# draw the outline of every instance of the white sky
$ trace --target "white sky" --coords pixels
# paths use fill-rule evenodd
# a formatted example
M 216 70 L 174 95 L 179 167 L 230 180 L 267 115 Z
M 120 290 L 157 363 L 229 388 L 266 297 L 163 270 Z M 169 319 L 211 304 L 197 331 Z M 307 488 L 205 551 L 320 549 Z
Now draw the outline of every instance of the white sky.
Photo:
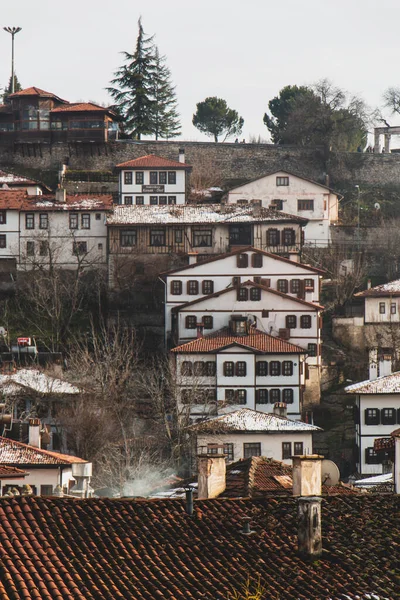
M 400 76 L 397 71 L 400 48 L 400 2 L 396 0 L 250 0 L 245 1 L 231 0 L 152 0 L 145 2 L 130 0 L 71 0 L 59 3 L 53 0 L 0 0 L 1 26 L 20 26 L 24 29 L 15 38 L 16 72 L 23 87 L 35 86 L 54 93 L 70 101 L 89 100 L 104 102 L 111 101 L 104 89 L 122 60 L 120 50 L 133 51 L 137 35 L 137 21 L 140 14 L 146 34 L 154 34 L 161 54 L 165 54 L 176 86 L 184 140 L 207 140 L 190 124 L 197 103 L 209 96 L 223 97 L 245 120 L 242 138 L 253 136 L 268 137 L 268 132 L 262 121 L 268 102 L 284 85 L 312 83 L 326 76 L 338 86 L 352 93 L 359 94 L 373 107 L 380 106 L 382 93 L 387 87 L 400 85 Z M 0 86 L 6 86 L 11 72 L 11 36 L 0 28 Z M 389 121 L 393 125 L 397 120 L 390 116 Z

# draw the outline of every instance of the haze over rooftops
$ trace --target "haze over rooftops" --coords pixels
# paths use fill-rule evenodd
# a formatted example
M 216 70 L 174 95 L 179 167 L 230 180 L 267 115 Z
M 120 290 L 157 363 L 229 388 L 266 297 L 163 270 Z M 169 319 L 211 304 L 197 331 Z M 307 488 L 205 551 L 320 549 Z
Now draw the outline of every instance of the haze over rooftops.
M 188 427 L 188 429 L 201 433 L 212 433 L 243 432 L 247 431 L 260 432 L 309 432 L 322 431 L 319 427 L 273 414 L 261 412 L 246 408 L 243 408 L 218 417 L 210 418 L 206 420 Z

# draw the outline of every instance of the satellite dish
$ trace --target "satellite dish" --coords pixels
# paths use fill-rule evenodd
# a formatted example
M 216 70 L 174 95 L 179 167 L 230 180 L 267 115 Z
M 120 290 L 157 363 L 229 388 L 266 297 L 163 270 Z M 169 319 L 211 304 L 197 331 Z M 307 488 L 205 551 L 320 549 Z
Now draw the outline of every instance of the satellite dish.
M 267 326 L 269 333 L 271 333 L 275 328 L 275 322 L 271 321 L 270 321 Z
M 381 208 L 379 203 L 377 201 L 374 205 L 374 207 L 376 210 L 380 210 L 380 208 Z
M 340 474 L 339 470 L 337 466 L 332 460 L 323 459 L 321 465 L 322 484 L 329 486 L 337 485 L 340 480 Z

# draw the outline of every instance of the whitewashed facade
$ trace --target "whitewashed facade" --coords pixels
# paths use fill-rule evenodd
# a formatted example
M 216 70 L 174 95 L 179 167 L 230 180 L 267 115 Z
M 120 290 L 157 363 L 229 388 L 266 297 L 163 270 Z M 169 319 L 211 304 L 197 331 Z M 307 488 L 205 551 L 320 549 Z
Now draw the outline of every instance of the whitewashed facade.
M 281 210 L 286 213 L 306 217 L 309 221 L 305 228 L 305 242 L 318 246 L 327 246 L 331 239 L 330 228 L 338 219 L 338 208 L 340 196 L 327 187 L 318 183 L 282 170 L 259 178 L 229 191 L 227 197 L 227 204 L 236 203 L 245 204 L 258 199 L 264 207 L 274 206 L 277 210 Z

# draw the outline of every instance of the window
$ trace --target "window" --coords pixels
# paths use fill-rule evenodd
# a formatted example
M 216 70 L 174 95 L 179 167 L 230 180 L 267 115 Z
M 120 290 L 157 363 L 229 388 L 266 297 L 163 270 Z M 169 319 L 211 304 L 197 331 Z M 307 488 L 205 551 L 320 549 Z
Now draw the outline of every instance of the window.
M 26 248 L 26 252 L 27 256 L 34 256 L 35 254 L 35 243 L 32 241 L 27 241 Z
M 244 459 L 249 458 L 253 456 L 261 456 L 261 443 L 244 443 L 243 446 L 243 453 Z
M 280 402 L 280 389 L 274 388 L 269 391 L 270 404 L 274 404 Z
M 168 205 L 176 205 L 176 196 L 168 196 Z
M 381 314 L 385 314 L 386 311 L 386 307 L 385 302 L 380 302 L 379 305 L 379 313 Z
M 246 375 L 247 369 L 247 365 L 245 361 L 239 361 L 237 362 L 236 363 L 236 367 L 235 369 L 237 378 L 238 377 L 245 377 Z
M 225 377 L 233 377 L 234 375 L 234 362 L 230 361 L 225 361 L 223 364 L 223 372 Z
M 310 278 L 306 278 L 304 281 L 305 289 L 308 291 L 314 291 L 314 280 Z
M 197 376 L 203 376 L 204 374 L 204 362 L 202 361 L 195 361 L 194 364 L 194 375 Z
M 225 402 L 230 403 L 234 403 L 235 399 L 235 390 L 231 389 L 226 389 L 225 392 Z
M 82 229 L 90 229 L 90 214 L 86 213 L 85 213 L 81 215 L 81 225 Z
M 244 287 L 241 287 L 237 289 L 237 301 L 241 302 L 242 301 L 247 301 L 248 299 L 248 289 Z
M 317 356 L 317 344 L 315 343 L 309 343 L 307 348 L 308 352 L 307 352 L 309 356 L 313 357 Z
M 247 268 L 248 266 L 248 255 L 245 253 L 241 254 L 238 254 L 237 257 L 237 267 L 240 268 Z
M 87 253 L 87 242 L 85 241 L 77 241 L 73 242 L 73 248 L 72 250 L 73 254 L 77 256 L 82 255 Z
M 98 245 L 98 250 L 102 251 L 103 249 L 103 245 L 104 244 L 100 243 Z
M 294 442 L 294 455 L 303 455 L 303 442 Z
M 203 295 L 208 295 L 213 293 L 214 291 L 214 282 L 211 280 L 203 280 L 202 283 L 202 291 Z
M 156 172 L 151 172 L 150 170 L 149 179 L 150 185 L 154 185 L 158 184 L 158 173 Z
M 261 290 L 262 289 L 258 288 L 253 287 L 255 288 L 250 288 L 250 300 L 255 301 L 260 301 L 261 299 Z
M 7 221 L 6 216 L 6 211 L 0 211 L 0 224 L 6 224 Z
M 311 315 L 302 315 L 300 318 L 300 327 L 303 329 L 310 329 L 312 325 Z
M 165 172 L 159 172 L 159 184 L 161 184 L 163 185 L 167 183 L 167 173 Z
M 133 203 L 133 197 L 131 196 L 125 196 L 124 201 L 125 205 L 132 205 Z
M 95 216 L 95 220 L 101 220 L 101 213 L 96 213 Z
M 277 210 L 282 211 L 283 209 L 283 200 L 281 199 L 275 199 L 271 201 L 271 206 Z
M 295 329 L 297 326 L 297 319 L 296 315 L 287 315 L 285 320 L 285 324 L 286 328 L 291 329 Z
M 136 196 L 135 199 L 136 205 L 144 205 L 144 196 Z
M 196 329 L 197 327 L 197 320 L 196 316 L 192 315 L 188 315 L 190 316 L 186 316 L 185 321 L 185 325 L 186 329 Z
M 40 243 L 39 250 L 40 256 L 47 256 L 48 254 L 49 246 L 48 241 L 41 241 Z
M 183 361 L 181 367 L 181 375 L 184 376 L 192 376 L 193 372 L 193 367 L 192 362 L 188 361 Z
M 237 404 L 244 405 L 247 403 L 247 391 L 244 389 L 237 389 L 235 393 L 235 401 Z
M 282 442 L 282 460 L 287 460 L 291 458 L 292 454 L 291 442 Z
M 193 245 L 195 247 L 212 247 L 212 233 L 211 229 L 192 229 Z
M 175 237 L 175 243 L 179 244 L 183 243 L 183 229 L 175 229 L 174 233 Z
M 25 216 L 25 225 L 26 229 L 34 229 L 35 226 L 34 221 L 34 214 L 32 213 L 27 213 Z
M 384 425 L 391 425 L 396 424 L 396 410 L 393 408 L 383 408 L 381 411 L 381 424 Z
M 199 282 L 196 280 L 189 280 L 187 283 L 187 294 L 192 295 L 197 295 L 199 292 Z
M 205 329 L 212 329 L 213 327 L 213 316 L 209 315 L 205 315 L 202 320 L 204 328 Z
M 156 196 L 150 196 L 150 205 L 157 205 L 158 203 L 158 197 Z
M 291 246 L 295 244 L 295 231 L 292 229 L 284 229 L 282 233 L 282 245 L 287 246 Z
M 167 197 L 165 196 L 159 196 L 159 205 L 167 205 Z
M 172 185 L 176 184 L 176 174 L 175 170 L 174 172 L 170 171 L 172 172 L 168 172 L 168 184 Z
M 290 289 L 291 293 L 296 294 L 298 294 L 300 291 L 301 284 L 300 279 L 292 279 L 290 282 Z
M 256 364 L 256 375 L 259 376 L 263 377 L 268 376 L 268 362 L 266 361 L 258 361 Z
M 203 364 L 205 364 L 205 375 L 208 376 L 215 376 L 216 374 L 216 362 L 212 361 L 207 361 Z
M 172 280 L 170 286 L 170 290 L 172 295 L 181 295 L 182 293 L 182 282 L 179 280 Z
M 390 308 L 390 313 L 392 314 L 396 314 L 397 310 L 397 306 L 396 303 L 391 303 Z
M 293 362 L 291 361 L 283 361 L 282 366 L 282 375 L 285 376 L 289 376 L 293 375 Z
M 136 245 L 137 238 L 137 234 L 136 230 L 131 229 L 133 230 L 121 230 L 120 233 L 120 246 L 123 247 L 131 247 Z
M 0 237 L 0 248 L 6 248 L 6 236 L 5 234 L 1 234 Z
M 282 392 L 282 401 L 286 404 L 293 404 L 294 400 L 294 398 L 293 389 L 288 388 L 284 388 Z
M 52 496 L 53 494 L 53 486 L 51 485 L 41 485 L 40 488 L 40 495 L 43 496 Z
M 150 232 L 150 245 L 153 246 L 165 246 L 165 229 L 161 228 L 159 229 L 151 229 Z
M 313 211 L 314 209 L 314 200 L 312 199 L 308 200 L 310 199 L 305 200 L 299 199 L 297 203 L 298 212 L 299 211 L 305 210 L 308 211 Z
M 138 170 L 135 174 L 135 180 L 136 184 L 143 184 L 144 182 L 144 172 L 139 172 Z
M 258 253 L 253 253 L 252 256 L 252 267 L 255 268 L 261 268 L 263 265 L 263 255 Z
M 226 456 L 226 460 L 229 462 L 233 462 L 234 460 L 234 444 L 232 443 L 225 443 L 224 446 L 223 451 Z
M 365 409 L 365 424 L 368 425 L 379 425 L 380 423 L 380 413 L 379 409 L 369 408 L 370 409 Z
M 280 243 L 280 231 L 277 229 L 268 229 L 266 233 L 267 241 L 266 240 L 267 246 L 278 246 Z
M 277 290 L 282 293 L 288 293 L 288 281 L 284 279 L 278 279 L 277 284 Z
M 289 177 L 287 176 L 278 176 L 280 177 L 276 177 L 276 185 L 279 186 L 289 186 Z
M 42 229 L 47 229 L 48 227 L 48 217 L 47 213 L 40 213 L 39 218 L 39 228 Z
M 267 404 L 268 402 L 268 390 L 266 389 L 258 389 L 256 393 L 256 403 L 259 404 Z
M 269 363 L 270 369 L 270 376 L 280 376 L 281 372 L 281 363 L 278 361 L 270 361 L 270 365 Z
M 129 185 L 131 185 L 133 181 L 132 172 L 125 171 L 124 174 L 124 184 Z
M 375 451 L 373 447 L 370 447 L 365 449 L 365 460 L 366 464 L 380 464 L 382 461 L 379 456 L 377 452 Z
M 72 229 L 78 229 L 78 214 L 76 213 L 70 213 L 69 218 L 69 228 Z

